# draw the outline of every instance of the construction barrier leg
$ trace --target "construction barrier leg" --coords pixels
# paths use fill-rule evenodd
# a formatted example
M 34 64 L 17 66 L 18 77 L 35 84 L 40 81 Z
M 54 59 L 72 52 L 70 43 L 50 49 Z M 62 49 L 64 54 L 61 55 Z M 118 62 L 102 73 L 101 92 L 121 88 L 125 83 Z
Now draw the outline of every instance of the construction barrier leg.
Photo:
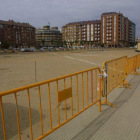
M 101 102 L 102 106 L 104 104 L 106 104 L 112 107 L 116 108 L 118 106 L 116 106 L 111 103 L 107 101 L 107 94 L 105 97 L 105 101 Z M 99 105 L 99 103 L 98 103 L 95 105 Z
M 132 89 L 128 86 L 126 85 L 131 85 L 125 80 L 124 79 L 122 83 L 119 87 L 118 85 L 118 88 L 124 87 L 130 89 Z
M 131 75 L 136 75 L 134 74 L 140 75 L 140 73 L 135 70 Z
M 131 86 L 131 84 L 130 84 L 125 80 L 124 79 L 124 83 L 129 86 Z

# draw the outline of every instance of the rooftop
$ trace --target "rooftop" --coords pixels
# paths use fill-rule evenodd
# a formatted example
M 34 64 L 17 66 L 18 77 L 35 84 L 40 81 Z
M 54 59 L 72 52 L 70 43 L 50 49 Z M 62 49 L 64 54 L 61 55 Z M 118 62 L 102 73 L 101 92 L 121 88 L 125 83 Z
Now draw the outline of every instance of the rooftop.
M 100 24 L 101 22 L 101 20 L 88 20 L 90 21 L 85 21 L 73 22 L 67 24 L 64 26 L 69 25 L 73 25 L 78 24 L 82 25 L 94 23 L 92 24 Z
M 116 12 L 104 12 L 106 13 L 102 13 L 102 15 L 114 14 L 119 14 Z
M 24 23 L 16 22 L 12 20 L 6 21 L 0 20 L 0 24 L 5 25 L 13 25 L 18 26 L 29 27 L 36 28 L 34 27 L 28 23 Z

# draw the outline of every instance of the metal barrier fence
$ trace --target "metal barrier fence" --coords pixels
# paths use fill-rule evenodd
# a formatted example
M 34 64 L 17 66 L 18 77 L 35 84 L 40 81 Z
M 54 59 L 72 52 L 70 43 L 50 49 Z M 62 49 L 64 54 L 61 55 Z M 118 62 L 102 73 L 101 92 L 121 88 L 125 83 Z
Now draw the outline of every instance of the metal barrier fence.
M 102 102 L 102 104 L 107 104 L 113 107 L 117 107 L 116 106 L 107 101 L 107 96 L 114 88 L 118 86 L 119 87 L 123 87 L 130 88 L 130 84 L 125 80 L 128 74 L 129 75 L 130 73 L 135 74 L 135 73 L 139 75 L 140 75 L 136 70 L 136 69 L 140 67 L 140 55 L 138 55 L 128 58 L 126 56 L 111 60 L 104 62 L 102 66 L 102 76 L 103 74 L 102 81 L 102 96 L 105 97 L 105 101 Z M 119 86 L 117 85 L 122 84 Z M 127 86 L 128 84 L 129 86 Z M 107 76 L 104 76 L 105 75 Z
M 128 67 L 128 73 L 129 75 L 132 71 L 133 72 L 132 75 L 136 74 L 135 73 L 139 75 L 140 75 L 136 70 L 137 69 L 140 67 L 140 54 L 137 55 L 129 58 L 128 59 L 128 64 L 129 62 Z M 133 64 L 133 68 L 132 66 Z
M 125 80 L 127 71 L 127 56 L 123 56 L 125 57 L 122 57 L 115 59 L 104 62 L 102 66 L 102 69 L 103 73 L 102 71 L 103 76 L 102 83 L 102 96 L 105 97 L 105 101 L 102 102 L 102 104 L 107 104 L 114 107 L 117 107 L 115 106 L 109 102 L 107 100 L 107 95 L 116 87 L 123 81 Z
M 6 132 L 6 127 L 7 127 L 5 119 L 5 112 L 10 110 L 5 110 L 4 107 L 6 103 L 7 102 L 3 102 L 4 98 L 5 97 L 10 96 L 8 102 L 9 104 L 10 100 L 13 104 L 15 99 L 16 117 L 17 126 L 19 138 L 20 140 L 23 139 L 21 133 L 22 125 L 21 125 L 23 120 L 27 120 L 20 117 L 23 117 L 28 115 L 24 113 L 23 114 L 23 110 L 20 110 L 20 105 L 24 106 L 28 108 L 29 121 L 30 127 L 30 136 L 32 140 L 35 139 L 41 139 L 43 138 L 75 117 L 90 107 L 98 102 L 99 102 L 99 110 L 101 113 L 101 77 L 98 76 L 102 74 L 100 70 L 97 66 L 96 68 L 90 69 L 72 74 L 57 78 L 42 82 L 38 83 L 7 91 L 3 92 L 0 93 L 0 103 L 2 119 L 4 138 L 6 140 L 8 136 Z M 39 130 L 37 125 L 37 132 L 34 132 L 33 123 L 35 118 L 36 120 L 38 116 L 38 118 L 40 123 L 40 128 Z M 33 111 L 37 109 L 37 106 L 39 111 L 39 116 L 36 112 L 33 116 Z M 41 136 L 37 136 L 37 134 L 36 134 L 40 129 L 41 131 Z M 47 114 L 47 117 L 43 118 L 45 113 Z M 11 99 L 14 94 L 14 100 Z M 28 123 L 26 122 L 22 123 L 24 124 L 24 125 Z M 14 112 L 12 110 L 11 114 Z M 8 120 L 10 115 L 9 113 Z M 97 88 L 99 85 L 99 89 Z M 49 124 L 49 128 L 47 127 Z M 28 100 L 28 102 L 25 101 Z M 12 121 L 14 120 L 9 120 Z
M 130 85 L 125 80 L 126 78 L 131 72 L 139 74 L 136 69 L 140 67 L 140 55 L 136 55 L 136 56 L 128 58 L 126 56 L 104 62 L 102 66 L 102 73 L 98 67 L 79 72 L 61 77 L 23 87 L 0 93 L 0 103 L 1 113 L 3 128 L 3 138 L 6 140 L 9 134 L 7 136 L 6 128 L 8 127 L 7 123 L 10 115 L 15 112 L 9 112 L 7 119 L 4 117 L 8 115 L 4 113 L 10 111 L 4 106 L 11 101 L 10 107 L 14 102 L 16 111 L 15 113 L 17 117 L 13 116 L 14 120 L 16 118 L 18 134 L 19 134 L 19 140 L 24 139 L 21 134 L 23 124 L 29 124 L 31 139 L 38 139 L 38 140 L 43 138 L 69 121 L 93 105 L 99 102 L 99 113 L 101 110 L 101 104 L 107 104 L 113 107 L 117 107 L 111 103 L 107 101 L 107 95 L 116 87 L 123 82 L 122 86 L 128 87 L 124 84 Z M 42 129 L 38 129 L 38 124 L 37 126 L 37 130 L 41 130 L 41 135 L 38 136 L 36 131 L 34 131 L 33 123 L 37 118 L 40 123 L 39 127 Z M 28 108 L 28 113 L 24 114 L 22 109 L 20 109 L 20 105 Z M 105 96 L 105 101 L 101 102 L 101 93 L 104 98 Z M 22 118 L 29 115 L 29 121 L 26 122 L 27 118 Z M 3 97 L 7 97 L 7 102 L 2 100 L 6 98 Z M 33 111 L 39 109 L 39 113 Z M 47 114 L 46 117 L 44 117 L 44 114 Z M 22 123 L 23 119 L 25 121 Z M 14 95 L 14 99 L 12 98 Z
M 131 74 L 130 73 L 135 71 L 136 60 L 136 56 L 134 56 L 127 59 L 127 75 Z
M 140 67 L 140 54 L 139 54 L 137 55 L 136 56 L 136 69 Z

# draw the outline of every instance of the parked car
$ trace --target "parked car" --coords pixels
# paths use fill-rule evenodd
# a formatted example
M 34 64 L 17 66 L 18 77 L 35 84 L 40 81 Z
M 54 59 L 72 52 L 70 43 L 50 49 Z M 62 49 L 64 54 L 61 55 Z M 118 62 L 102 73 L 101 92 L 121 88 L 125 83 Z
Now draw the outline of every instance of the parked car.
M 21 52 L 24 52 L 26 50 L 23 48 L 21 48 Z
M 59 48 L 55 48 L 55 51 L 59 51 Z
M 43 46 L 40 50 L 43 52 L 44 50 Z
M 31 53 L 32 52 L 35 52 L 37 50 L 34 48 L 30 48 Z
M 52 51 L 51 47 L 48 47 L 48 51 Z
M 37 50 L 34 48 L 21 48 L 21 52 L 35 52 Z

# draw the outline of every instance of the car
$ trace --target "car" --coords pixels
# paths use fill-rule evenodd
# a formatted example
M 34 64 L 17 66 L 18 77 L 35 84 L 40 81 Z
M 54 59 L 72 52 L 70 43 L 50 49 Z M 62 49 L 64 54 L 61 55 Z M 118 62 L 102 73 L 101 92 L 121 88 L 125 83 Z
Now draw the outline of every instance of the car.
M 21 52 L 35 52 L 37 50 L 34 48 L 21 48 Z
M 34 48 L 30 48 L 31 53 L 32 52 L 35 52 L 37 50 Z
M 39 49 L 42 51 L 44 51 L 44 48 Z
M 55 51 L 59 51 L 59 48 L 55 48 Z
M 48 51 L 52 51 L 51 47 L 48 47 Z
M 23 48 L 21 48 L 21 52 L 24 52 L 26 50 Z

